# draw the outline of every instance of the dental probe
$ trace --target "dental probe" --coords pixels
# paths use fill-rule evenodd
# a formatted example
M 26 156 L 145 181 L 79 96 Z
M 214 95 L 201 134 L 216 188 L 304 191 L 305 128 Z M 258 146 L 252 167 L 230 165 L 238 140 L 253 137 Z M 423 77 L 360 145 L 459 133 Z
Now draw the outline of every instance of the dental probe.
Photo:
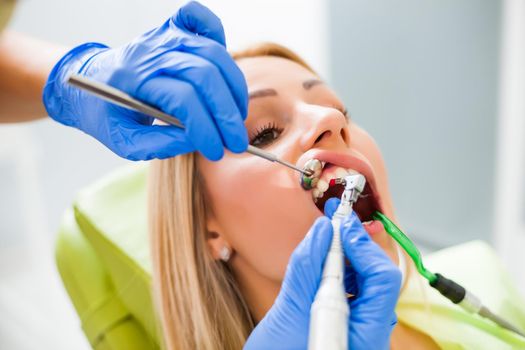
M 344 256 L 341 239 L 340 228 L 341 221 L 352 212 L 352 207 L 365 187 L 366 181 L 364 176 L 360 174 L 347 175 L 340 183 L 345 186 L 340 203 L 332 218 L 333 234 L 331 245 L 324 264 L 322 278 L 311 309 L 311 314 L 308 346 L 308 350 L 340 350 L 348 348 L 348 326 L 350 310 L 344 284 Z
M 428 280 L 430 285 L 437 290 L 444 296 L 470 313 L 474 313 L 491 320 L 500 326 L 521 336 L 525 337 L 523 332 L 506 320 L 495 314 L 482 303 L 480 299 L 462 286 L 438 273 L 433 273 L 426 269 L 424 265 L 419 251 L 413 242 L 391 221 L 383 213 L 377 212 L 373 215 L 374 220 L 379 220 L 383 225 L 387 233 L 398 242 L 401 247 L 407 252 L 414 262 L 419 273 Z
M 136 99 L 120 90 L 106 84 L 100 82 L 94 81 L 82 76 L 73 74 L 68 79 L 69 84 L 83 90 L 93 94 L 109 102 L 128 109 L 134 110 L 153 117 L 171 125 L 184 129 L 183 124 L 176 118 L 163 112 L 158 109 Z M 273 154 L 248 144 L 246 152 L 272 162 L 276 162 L 289 168 L 297 171 L 306 176 L 311 176 L 314 174 L 309 170 L 303 170 L 288 162 L 279 158 Z

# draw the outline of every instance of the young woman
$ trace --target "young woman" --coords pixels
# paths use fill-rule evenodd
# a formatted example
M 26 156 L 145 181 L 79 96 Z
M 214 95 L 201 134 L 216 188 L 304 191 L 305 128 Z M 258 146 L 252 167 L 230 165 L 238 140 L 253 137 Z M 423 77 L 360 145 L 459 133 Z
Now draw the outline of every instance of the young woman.
M 248 116 L 245 122 L 251 144 L 263 148 L 300 167 L 312 158 L 326 162 L 319 182 L 313 190 L 306 191 L 300 186 L 298 173 L 250 155 L 228 153 L 216 163 L 194 153 L 153 163 L 150 181 L 150 210 L 154 283 L 166 344 L 169 349 L 240 349 L 249 336 L 247 347 L 262 348 L 306 348 L 309 309 L 319 282 L 321 267 L 331 236 L 331 224 L 323 214 L 331 215 L 335 204 L 327 199 L 340 196 L 340 189 L 328 188 L 329 180 L 354 170 L 366 176 L 367 184 L 363 196 L 354 207 L 359 219 L 352 215 L 343 226 L 342 238 L 346 254 L 358 274 L 359 296 L 351 303 L 352 313 L 350 340 L 355 348 L 436 349 L 444 343 L 403 322 L 396 324 L 393 311 L 401 288 L 401 297 L 409 280 L 417 278 L 411 265 L 401 263 L 407 260 L 377 221 L 371 221 L 371 215 L 376 209 L 395 220 L 394 208 L 388 186 L 386 169 L 378 147 L 370 135 L 355 123 L 338 97 L 303 60 L 286 48 L 273 44 L 262 44 L 232 55 L 246 78 L 250 98 Z M 402 287 L 398 264 L 404 277 Z
M 228 344 L 211 344 L 211 348 L 238 348 L 272 306 L 279 292 L 290 255 L 322 212 L 325 200 L 320 193 L 329 177 L 351 168 L 365 175 L 373 194 L 366 201 L 366 205 L 377 206 L 388 216 L 393 217 L 393 209 L 387 185 L 386 171 L 377 146 L 365 132 L 352 122 L 341 101 L 300 58 L 285 48 L 274 44 L 264 44 L 233 55 L 247 80 L 250 96 L 249 111 L 246 124 L 251 144 L 261 147 L 301 166 L 309 159 L 315 158 L 333 165 L 324 171 L 320 185 L 311 191 L 305 191 L 300 187 L 298 175 L 284 168 L 249 155 L 228 153 L 220 162 L 210 162 L 196 153 L 158 162 L 152 178 L 152 227 L 156 282 L 168 345 L 173 348 L 202 347 L 208 338 L 232 343 Z M 374 239 L 396 263 L 398 258 L 394 244 L 377 221 L 365 226 Z M 394 286 L 392 294 L 397 296 L 398 291 Z M 393 320 L 387 318 L 386 322 L 389 326 Z

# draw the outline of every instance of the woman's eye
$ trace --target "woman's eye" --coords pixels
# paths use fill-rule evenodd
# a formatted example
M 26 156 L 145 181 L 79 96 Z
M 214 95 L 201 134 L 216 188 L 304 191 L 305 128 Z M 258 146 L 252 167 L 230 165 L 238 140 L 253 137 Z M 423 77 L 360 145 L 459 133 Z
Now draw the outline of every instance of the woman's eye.
M 251 138 L 250 144 L 257 147 L 263 147 L 271 143 L 280 136 L 283 130 L 274 126 L 269 125 L 262 128 L 258 130 L 255 136 Z

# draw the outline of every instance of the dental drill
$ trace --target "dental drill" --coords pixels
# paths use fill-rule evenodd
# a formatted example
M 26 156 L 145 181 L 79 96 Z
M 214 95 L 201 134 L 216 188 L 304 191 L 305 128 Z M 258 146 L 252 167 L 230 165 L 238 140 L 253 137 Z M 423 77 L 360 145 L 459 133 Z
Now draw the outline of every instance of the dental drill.
M 308 347 L 309 350 L 319 350 L 330 349 L 337 350 L 348 349 L 348 326 L 350 311 L 347 300 L 344 282 L 344 274 L 345 270 L 343 249 L 341 240 L 340 225 L 343 219 L 351 213 L 353 205 L 358 199 L 366 184 L 365 176 L 359 174 L 352 174 L 335 180 L 337 184 L 342 184 L 344 188 L 340 203 L 332 218 L 333 234 L 331 245 L 324 264 L 322 278 L 311 309 L 311 314 Z

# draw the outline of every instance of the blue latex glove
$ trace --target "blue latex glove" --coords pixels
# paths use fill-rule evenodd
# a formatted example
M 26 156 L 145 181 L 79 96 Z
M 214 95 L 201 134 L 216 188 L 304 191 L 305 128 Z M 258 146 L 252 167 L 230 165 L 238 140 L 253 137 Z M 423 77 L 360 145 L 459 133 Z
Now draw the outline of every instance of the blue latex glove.
M 60 60 L 51 72 L 44 90 L 43 100 L 49 115 L 60 123 L 78 128 L 97 139 L 118 155 L 131 160 L 147 160 L 153 158 L 165 158 L 197 150 L 209 159 L 218 160 L 224 155 L 224 146 L 236 153 L 246 151 L 248 138 L 243 122 L 247 115 L 248 93 L 244 76 L 226 50 L 224 31 L 220 19 L 207 8 L 197 2 L 189 2 L 161 26 L 146 33 L 124 46 L 113 49 L 98 43 L 87 43 L 73 49 Z M 152 118 L 111 104 L 67 84 L 66 80 L 73 72 L 117 88 L 180 119 L 185 127 L 185 131 L 172 126 L 152 125 Z
M 358 284 L 359 296 L 350 303 L 351 312 L 349 326 L 349 347 L 353 350 L 390 349 L 390 336 L 397 319 L 394 311 L 400 291 L 401 277 L 400 271 L 379 246 L 371 240 L 356 215 L 353 213 L 341 222 L 341 237 L 345 254 L 355 271 L 357 278 L 351 280 Z M 304 239 L 295 250 L 290 259 L 280 292 L 273 306 L 250 335 L 244 349 L 307 349 L 310 315 L 310 309 L 321 280 L 323 263 L 328 252 L 333 234 L 329 217 L 323 216 L 316 221 Z M 331 199 L 326 204 L 325 211 L 330 218 L 339 204 L 339 199 Z

